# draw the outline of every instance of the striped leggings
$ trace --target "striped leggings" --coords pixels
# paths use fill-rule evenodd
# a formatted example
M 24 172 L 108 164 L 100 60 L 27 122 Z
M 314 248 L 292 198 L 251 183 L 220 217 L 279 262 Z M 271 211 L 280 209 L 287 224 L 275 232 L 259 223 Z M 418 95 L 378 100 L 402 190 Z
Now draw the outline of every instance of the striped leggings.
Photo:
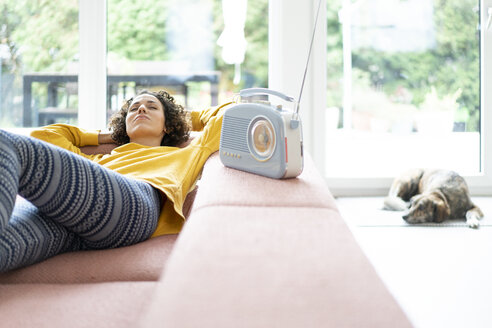
M 0 273 L 35 263 L 64 252 L 82 250 L 112 248 L 130 245 L 148 239 L 156 227 L 160 211 L 160 201 L 159 192 L 147 183 L 129 178 L 109 170 L 78 155 L 39 140 L 9 133 L 0 129 Z

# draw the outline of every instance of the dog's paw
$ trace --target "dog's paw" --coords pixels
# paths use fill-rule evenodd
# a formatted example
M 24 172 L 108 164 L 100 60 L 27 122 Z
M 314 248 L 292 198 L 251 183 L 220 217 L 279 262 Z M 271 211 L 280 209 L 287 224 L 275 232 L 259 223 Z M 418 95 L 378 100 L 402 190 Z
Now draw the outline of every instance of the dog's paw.
M 409 204 L 398 197 L 393 197 L 389 196 L 384 198 L 383 205 L 383 210 L 392 211 L 404 211 L 408 210 Z
M 468 226 L 469 227 L 474 229 L 478 229 L 480 225 L 479 220 L 475 217 L 471 217 L 467 218 L 466 222 Z

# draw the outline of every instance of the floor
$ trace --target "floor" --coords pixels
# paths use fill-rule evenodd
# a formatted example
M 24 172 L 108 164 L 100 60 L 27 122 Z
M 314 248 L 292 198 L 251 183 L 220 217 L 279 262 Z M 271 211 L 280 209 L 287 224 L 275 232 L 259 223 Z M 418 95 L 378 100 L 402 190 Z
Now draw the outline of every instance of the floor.
M 444 224 L 416 225 L 409 225 L 401 219 L 401 213 L 381 210 L 383 197 L 366 198 L 338 198 L 337 202 L 341 213 L 364 251 L 387 286 L 415 326 L 419 328 L 458 327 L 492 327 L 492 197 L 473 197 L 474 202 L 486 213 L 479 229 L 468 228 L 464 221 L 448 222 Z

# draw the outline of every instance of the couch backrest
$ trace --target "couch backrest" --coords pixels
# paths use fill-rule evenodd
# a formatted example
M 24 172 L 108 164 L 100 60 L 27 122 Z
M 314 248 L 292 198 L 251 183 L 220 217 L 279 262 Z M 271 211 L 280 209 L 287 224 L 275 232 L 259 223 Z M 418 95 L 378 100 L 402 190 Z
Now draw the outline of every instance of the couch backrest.
M 289 180 L 275 180 L 227 168 L 220 163 L 216 153 L 206 162 L 193 210 L 176 243 L 156 293 L 156 297 L 142 323 L 142 327 L 376 327 L 411 327 L 409 321 L 382 282 L 358 245 L 337 209 L 335 202 L 309 157 L 306 158 L 305 170 L 298 178 Z

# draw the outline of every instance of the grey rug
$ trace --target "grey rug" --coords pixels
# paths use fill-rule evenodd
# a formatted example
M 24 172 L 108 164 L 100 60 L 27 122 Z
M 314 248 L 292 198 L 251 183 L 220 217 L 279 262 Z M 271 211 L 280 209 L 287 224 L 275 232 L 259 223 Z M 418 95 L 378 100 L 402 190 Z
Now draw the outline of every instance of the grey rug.
M 361 227 L 424 227 L 468 227 L 465 220 L 449 220 L 442 223 L 409 224 L 402 219 L 402 212 L 388 211 L 382 209 L 384 197 L 342 197 L 337 199 L 337 203 L 342 216 L 351 224 Z M 492 227 L 492 197 L 473 197 L 474 203 L 480 207 L 484 213 L 484 217 L 480 222 L 480 227 Z

